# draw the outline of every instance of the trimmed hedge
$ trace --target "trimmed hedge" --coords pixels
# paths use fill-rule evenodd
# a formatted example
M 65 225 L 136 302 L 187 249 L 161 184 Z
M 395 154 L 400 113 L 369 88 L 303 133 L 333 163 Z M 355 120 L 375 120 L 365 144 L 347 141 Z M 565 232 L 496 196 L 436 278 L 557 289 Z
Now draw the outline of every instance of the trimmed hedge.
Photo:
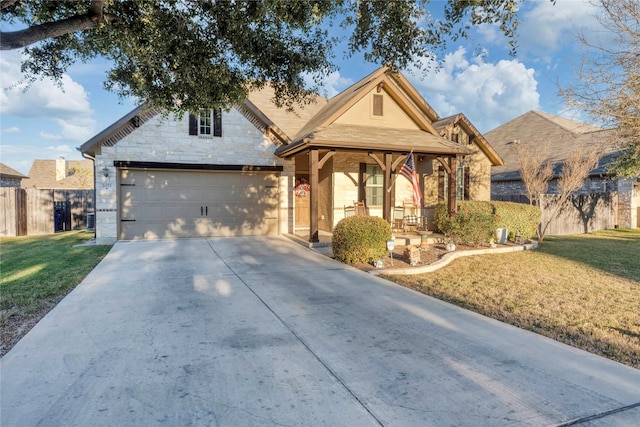
M 495 236 L 495 231 L 497 223 L 493 207 L 490 203 L 486 202 L 470 201 L 458 201 L 455 215 L 449 215 L 447 204 L 443 202 L 436 205 L 434 220 L 436 227 L 455 243 L 462 243 L 476 246 L 487 242 Z
M 370 216 L 355 216 L 342 219 L 334 228 L 332 240 L 332 248 L 335 259 L 345 263 L 351 265 L 357 262 L 364 262 L 368 263 L 382 258 L 387 252 L 386 241 L 392 237 L 391 229 L 389 223 L 382 218 Z
M 435 210 L 434 222 L 438 230 L 457 243 L 463 243 L 474 245 L 485 243 L 495 238 L 495 228 L 506 228 L 508 232 L 508 239 L 514 240 L 516 233 L 520 233 L 523 239 L 529 239 L 535 236 L 537 228 L 541 220 L 541 212 L 539 208 L 525 204 L 511 202 L 487 201 L 458 201 L 458 207 L 455 215 L 449 215 L 446 203 L 442 202 L 436 205 Z
M 520 233 L 523 239 L 530 239 L 535 236 L 542 217 L 542 212 L 538 207 L 526 204 L 511 202 L 505 202 L 493 201 L 494 211 L 497 217 L 498 227 L 508 229 L 508 239 L 513 240 L 516 233 Z

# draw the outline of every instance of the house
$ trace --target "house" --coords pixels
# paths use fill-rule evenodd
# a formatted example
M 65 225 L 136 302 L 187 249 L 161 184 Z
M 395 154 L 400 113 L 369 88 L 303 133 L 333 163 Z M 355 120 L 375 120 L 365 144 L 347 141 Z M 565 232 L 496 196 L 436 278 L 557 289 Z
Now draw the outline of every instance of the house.
M 93 162 L 90 160 L 69 160 L 62 157 L 55 160 L 49 160 L 35 159 L 29 172 L 28 178 L 23 180 L 21 187 L 25 189 L 31 188 L 53 190 L 90 190 L 94 188 L 93 167 Z
M 22 180 L 28 177 L 4 164 L 0 162 L 0 187 L 5 187 L 20 188 Z
M 552 154 L 550 160 L 556 164 L 555 178 L 550 181 L 548 194 L 557 194 L 557 178 L 561 170 L 561 166 L 573 149 L 580 148 L 602 147 L 602 143 L 612 138 L 613 130 L 600 128 L 572 120 L 537 111 L 530 111 L 484 134 L 486 138 L 497 151 L 504 160 L 505 164 L 493 166 L 491 173 L 491 197 L 495 200 L 512 200 L 518 196 L 527 195 L 521 178 L 517 158 L 512 147 L 513 143 L 541 144 L 548 140 L 551 144 Z M 622 179 L 608 172 L 607 165 L 617 153 L 613 151 L 603 151 L 603 156 L 597 168 L 593 169 L 583 187 L 575 193 L 586 195 L 586 194 L 611 195 L 611 219 L 609 223 L 611 227 L 634 228 L 639 226 L 639 188 L 638 179 Z
M 408 180 L 395 174 L 412 152 L 424 199 L 420 210 L 425 217 L 436 202 L 446 200 L 450 209 L 455 209 L 457 199 L 490 200 L 490 167 L 502 164 L 502 159 L 463 114 L 441 119 L 402 74 L 383 66 L 331 99 L 315 96 L 315 102 L 292 111 L 276 107 L 270 87 L 251 93 L 246 101 L 228 110 L 206 109 L 183 117 L 167 116 L 154 109 L 137 108 L 79 147 L 83 155 L 94 159 L 96 182 L 96 240 L 107 244 L 116 240 L 216 236 L 290 234 L 304 232 L 310 242 L 317 242 L 320 230 L 330 231 L 345 215 L 346 207 L 365 200 L 368 214 L 391 220 L 393 207 L 412 199 L 412 187 Z

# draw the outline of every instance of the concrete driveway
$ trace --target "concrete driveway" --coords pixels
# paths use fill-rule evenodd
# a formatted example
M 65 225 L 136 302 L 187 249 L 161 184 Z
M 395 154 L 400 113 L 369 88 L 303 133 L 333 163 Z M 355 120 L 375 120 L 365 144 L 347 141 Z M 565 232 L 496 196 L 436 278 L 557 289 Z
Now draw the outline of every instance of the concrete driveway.
M 640 425 L 640 371 L 455 307 L 346 266 L 280 237 L 118 242 L 96 269 L 1 360 L 1 426 L 14 426 L 426 426 L 579 425 L 605 426 Z

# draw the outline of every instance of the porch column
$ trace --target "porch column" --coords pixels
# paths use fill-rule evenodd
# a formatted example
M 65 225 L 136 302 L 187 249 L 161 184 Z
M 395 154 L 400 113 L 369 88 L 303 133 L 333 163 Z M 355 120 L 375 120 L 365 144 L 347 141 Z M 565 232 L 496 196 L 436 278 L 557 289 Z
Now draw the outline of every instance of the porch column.
M 390 222 L 392 217 L 391 214 L 391 190 L 392 181 L 391 177 L 392 171 L 392 153 L 384 153 L 384 160 L 385 168 L 384 166 L 383 185 L 384 190 L 383 207 L 383 219 Z
M 318 149 L 311 149 L 308 154 L 309 166 L 310 201 L 309 242 L 319 242 L 319 220 L 318 216 L 319 210 L 319 199 L 318 195 L 319 189 Z
M 449 165 L 451 172 L 449 173 L 448 188 L 448 210 L 450 214 L 455 212 L 457 209 L 457 199 L 456 195 L 457 185 L 457 157 L 450 157 L 449 161 Z

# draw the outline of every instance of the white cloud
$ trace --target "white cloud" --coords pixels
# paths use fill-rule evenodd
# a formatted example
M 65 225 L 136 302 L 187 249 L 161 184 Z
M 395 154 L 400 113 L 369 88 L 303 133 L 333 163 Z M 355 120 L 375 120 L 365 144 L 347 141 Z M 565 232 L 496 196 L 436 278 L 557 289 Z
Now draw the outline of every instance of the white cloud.
M 456 52 L 446 55 L 442 67 L 424 73 L 418 78 L 412 78 L 412 83 L 440 116 L 444 117 L 462 112 L 482 132 L 486 132 L 527 111 L 539 108 L 539 95 L 533 69 L 527 68 L 517 60 L 502 60 L 496 63 L 486 63 L 482 56 L 468 58 L 465 48 L 459 48 Z M 417 74 L 415 70 L 408 72 L 409 76 Z
M 56 152 L 65 153 L 71 153 L 76 152 L 68 145 L 64 144 L 64 145 L 55 146 L 47 147 L 47 149 L 52 150 Z
M 577 32 L 587 33 L 600 27 L 595 18 L 599 7 L 590 0 L 559 1 L 555 3 L 545 0 L 528 3 L 533 7 L 522 12 L 522 22 L 518 28 L 519 50 L 533 55 L 537 55 L 548 61 L 553 54 L 575 43 Z
M 3 133 L 19 133 L 21 129 L 15 126 L 12 126 L 8 128 L 2 130 Z
M 61 86 L 50 80 L 36 80 L 27 89 L 20 71 L 21 54 L 17 52 L 3 52 L 0 58 L 0 79 L 2 83 L 2 89 L 0 93 L 0 111 L 3 115 L 23 118 L 51 120 L 61 129 L 56 137 L 71 139 L 75 141 L 82 141 L 95 132 L 96 123 L 92 116 L 93 112 L 90 105 L 88 95 L 82 86 L 66 74 L 62 76 Z M 52 135 L 41 129 L 41 135 Z M 39 122 L 34 119 L 33 123 L 37 126 Z

